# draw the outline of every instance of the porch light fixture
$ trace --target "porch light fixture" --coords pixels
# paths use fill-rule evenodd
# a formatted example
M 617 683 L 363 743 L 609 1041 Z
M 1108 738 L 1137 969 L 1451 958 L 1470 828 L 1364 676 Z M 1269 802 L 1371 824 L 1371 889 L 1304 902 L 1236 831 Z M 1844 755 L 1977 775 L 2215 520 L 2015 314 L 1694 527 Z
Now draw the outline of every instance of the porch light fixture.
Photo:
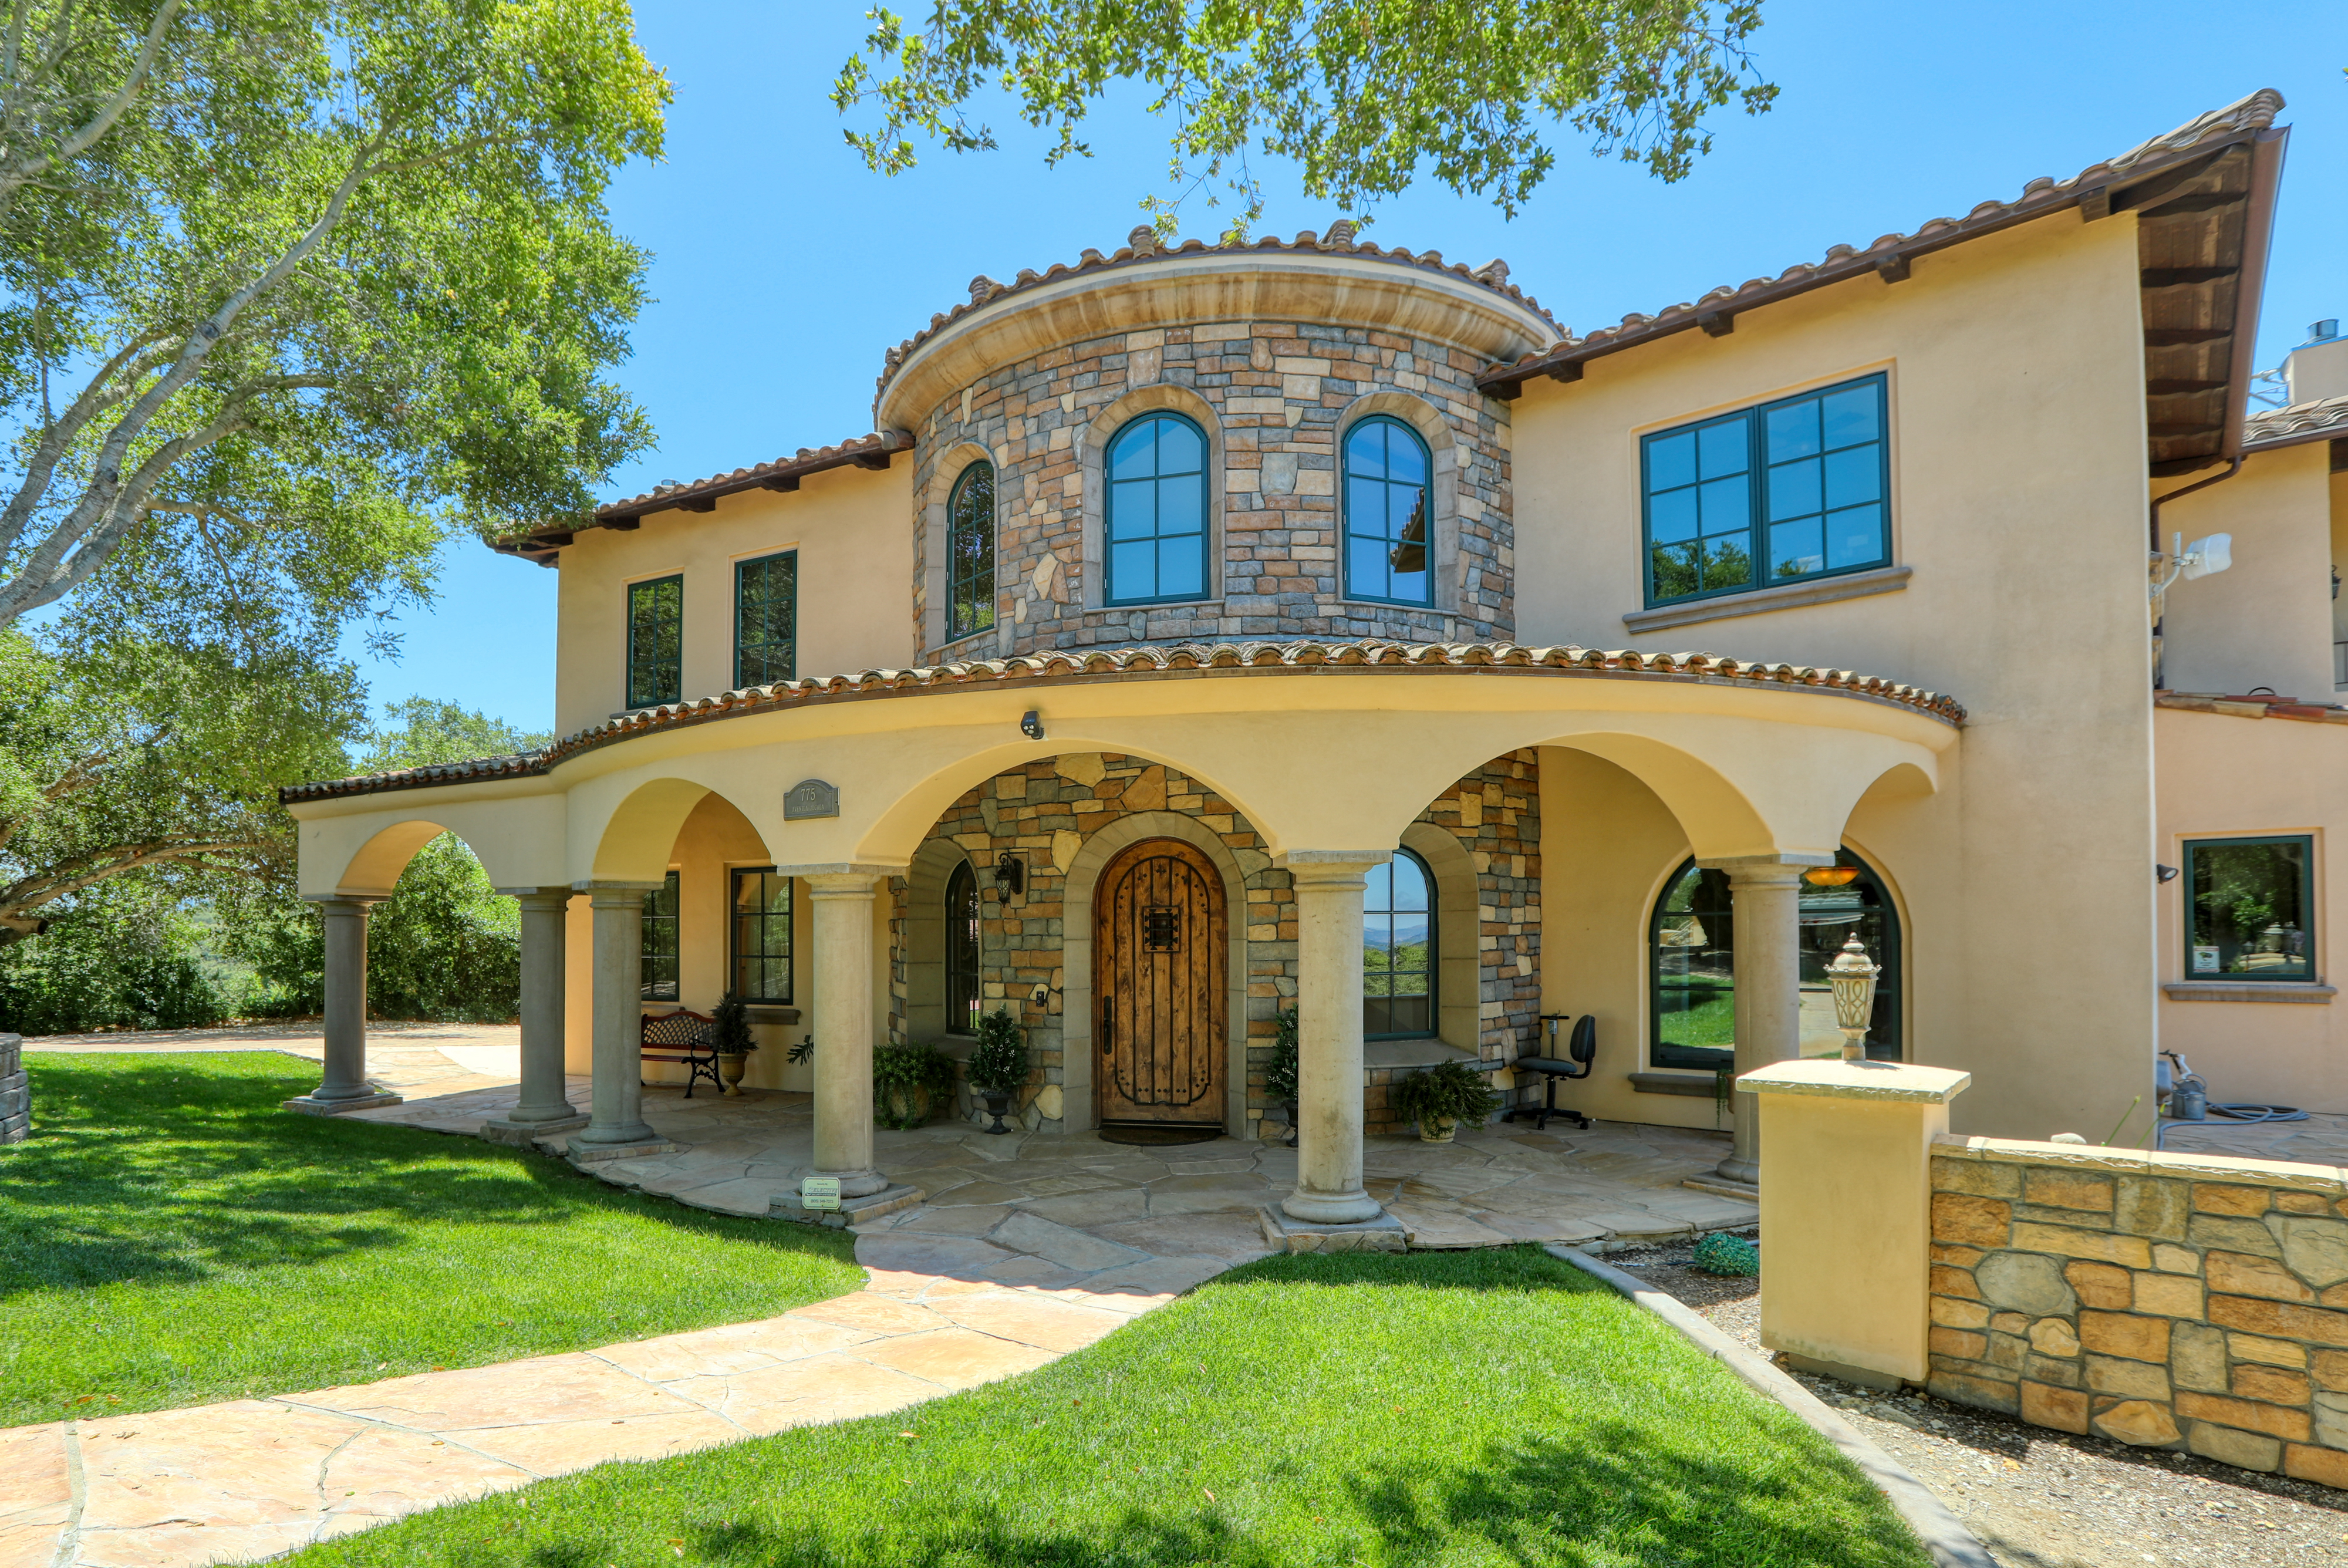
M 1856 933 L 1849 938 L 1838 954 L 1827 967 L 1838 1027 L 1844 1037 L 1843 1058 L 1846 1062 L 1862 1062 L 1866 1059 L 1864 1043 L 1870 1023 L 1879 966 L 1869 960 Z
M 1021 894 L 1024 891 L 1024 865 L 1009 850 L 1003 851 L 993 870 L 994 882 L 999 896 L 1006 898 Z
M 1039 710 L 1031 709 L 1024 713 L 1020 721 L 1020 730 L 1025 737 L 1032 740 L 1042 741 L 1045 738 L 1045 730 L 1041 722 Z
M 1811 868 L 1804 872 L 1804 880 L 1815 886 L 1828 888 L 1845 886 L 1855 881 L 1859 873 L 1859 868 L 1854 866 L 1829 865 Z

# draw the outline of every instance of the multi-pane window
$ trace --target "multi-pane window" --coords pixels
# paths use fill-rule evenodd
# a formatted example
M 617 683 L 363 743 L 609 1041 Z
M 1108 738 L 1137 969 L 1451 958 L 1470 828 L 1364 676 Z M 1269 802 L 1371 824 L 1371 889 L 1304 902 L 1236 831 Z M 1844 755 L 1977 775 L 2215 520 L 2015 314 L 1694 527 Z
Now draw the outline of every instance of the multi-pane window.
M 627 669 L 627 707 L 633 709 L 678 702 L 682 696 L 682 575 L 631 583 L 628 588 Z
M 731 941 L 733 969 L 732 989 L 746 1003 L 789 1004 L 793 999 L 793 909 L 791 879 L 768 868 L 737 869 L 732 872 Z
M 1347 432 L 1343 449 L 1345 596 L 1421 605 L 1431 602 L 1432 575 L 1429 569 L 1431 459 L 1422 439 L 1407 425 L 1388 417 L 1375 417 L 1359 421 Z
M 737 563 L 736 577 L 736 648 L 734 686 L 740 690 L 795 678 L 796 585 L 796 553 L 788 552 Z
M 1878 376 L 1644 438 L 1642 446 L 1648 603 L 1702 597 L 1888 564 L 1890 557 L 1886 381 Z
M 946 636 L 950 641 L 993 627 L 995 615 L 995 476 L 993 465 L 982 460 L 972 463 L 958 479 L 950 495 L 947 558 L 948 584 Z
M 2184 846 L 2187 905 L 2187 979 L 2222 977 L 2230 981 L 2307 981 L 2316 977 L 2312 924 L 2312 840 L 2305 835 L 2192 841 Z
M 953 1034 L 975 1034 L 980 1013 L 980 933 L 981 902 L 975 874 L 967 861 L 957 864 L 948 880 L 944 905 L 945 1029 Z
M 1733 1064 L 1735 1045 L 1735 916 L 1730 882 L 1726 872 L 1700 867 L 1690 860 L 1673 875 L 1655 910 L 1651 928 L 1652 1064 L 1658 1068 L 1722 1068 Z M 1797 893 L 1800 1048 L 1804 1055 L 1838 1055 L 1841 1047 L 1827 968 L 1853 934 L 1879 970 L 1866 1049 L 1870 1059 L 1900 1060 L 1900 929 L 1888 892 L 1871 869 L 1846 850 L 1831 868 L 1815 868 L 1805 873 Z
M 1398 850 L 1391 861 L 1369 872 L 1365 891 L 1363 1005 L 1365 1038 L 1420 1037 L 1435 1033 L 1437 934 L 1433 879 L 1423 861 L 1407 850 Z
M 640 995 L 644 1001 L 675 1001 L 678 999 L 679 872 L 669 870 L 661 887 L 644 891 L 642 923 Z
M 1200 598 L 1207 593 L 1206 438 L 1197 426 L 1179 415 L 1158 412 L 1133 421 L 1115 434 L 1107 455 L 1107 599 L 1115 603 L 1141 603 Z

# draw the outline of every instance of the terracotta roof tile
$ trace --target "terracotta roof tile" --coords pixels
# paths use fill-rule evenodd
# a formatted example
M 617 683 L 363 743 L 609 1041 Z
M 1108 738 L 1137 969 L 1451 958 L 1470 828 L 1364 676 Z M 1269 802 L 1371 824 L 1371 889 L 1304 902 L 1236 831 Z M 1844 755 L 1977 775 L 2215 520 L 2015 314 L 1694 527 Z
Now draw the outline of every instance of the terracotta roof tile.
M 1734 659 L 1702 653 L 1662 654 L 1565 646 L 1528 647 L 1513 644 L 1416 645 L 1366 638 L 1356 642 L 1246 642 L 1104 650 L 1058 651 L 909 669 L 878 669 L 780 683 L 634 712 L 589 727 L 535 752 L 287 787 L 279 792 L 283 803 L 544 774 L 573 757 L 644 734 L 829 700 L 992 684 L 1139 678 L 1172 672 L 1328 667 L 1389 670 L 1433 667 L 1537 669 L 1569 676 L 1798 686 L 1905 707 L 1952 725 L 1962 724 L 1966 711 L 1952 696 L 1842 670 Z
M 2276 448 L 2327 438 L 2348 435 L 2348 396 L 2292 405 L 2253 415 L 2245 420 L 2245 451 Z

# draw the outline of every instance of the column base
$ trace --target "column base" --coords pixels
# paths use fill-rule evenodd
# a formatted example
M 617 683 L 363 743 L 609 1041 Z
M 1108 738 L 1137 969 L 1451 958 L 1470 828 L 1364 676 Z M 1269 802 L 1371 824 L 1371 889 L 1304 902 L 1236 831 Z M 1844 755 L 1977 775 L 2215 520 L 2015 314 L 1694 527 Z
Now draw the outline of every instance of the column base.
M 628 1124 L 595 1126 L 591 1119 L 586 1129 L 572 1140 L 573 1152 L 582 1146 L 623 1146 L 663 1140 L 662 1136 L 646 1122 L 639 1120 Z
M 1261 1225 L 1268 1246 L 1280 1253 L 1406 1252 L 1410 1236 L 1401 1220 L 1382 1212 L 1367 1222 L 1344 1223 L 1303 1221 L 1283 1213 L 1279 1207 L 1267 1206 L 1260 1210 Z
M 564 1153 L 575 1164 L 599 1163 L 614 1161 L 642 1158 L 682 1152 L 685 1146 L 654 1134 L 647 1138 L 629 1143 L 584 1143 L 582 1135 L 573 1135 L 569 1141 Z
M 404 1097 L 396 1093 L 371 1092 L 353 1097 L 327 1099 L 313 1095 L 301 1096 L 281 1102 L 281 1109 L 302 1114 L 327 1117 L 360 1110 L 397 1105 L 404 1102 Z
M 834 1171 L 817 1169 L 808 1171 L 809 1175 L 819 1178 L 837 1178 L 839 1181 L 840 1197 L 844 1200 L 869 1196 L 884 1191 L 891 1186 L 891 1178 L 870 1168 L 859 1171 Z
M 1733 1155 L 1718 1163 L 1715 1173 L 1725 1180 L 1754 1188 L 1759 1186 L 1760 1168 L 1757 1161 L 1738 1158 Z
M 926 1199 L 924 1189 L 901 1183 L 852 1198 L 844 1196 L 838 1210 L 806 1210 L 797 1187 L 784 1189 L 770 1200 L 768 1217 L 841 1229 L 864 1224 L 919 1204 Z
M 570 1117 L 544 1121 L 518 1121 L 510 1117 L 485 1119 L 479 1134 L 486 1142 L 529 1149 L 540 1138 L 579 1130 L 589 1124 L 590 1118 L 584 1113 L 576 1113 Z
M 1359 1223 L 1375 1219 L 1384 1212 L 1382 1206 L 1364 1191 L 1339 1193 L 1311 1192 L 1300 1186 L 1278 1206 L 1290 1218 L 1322 1224 L 1340 1224 Z

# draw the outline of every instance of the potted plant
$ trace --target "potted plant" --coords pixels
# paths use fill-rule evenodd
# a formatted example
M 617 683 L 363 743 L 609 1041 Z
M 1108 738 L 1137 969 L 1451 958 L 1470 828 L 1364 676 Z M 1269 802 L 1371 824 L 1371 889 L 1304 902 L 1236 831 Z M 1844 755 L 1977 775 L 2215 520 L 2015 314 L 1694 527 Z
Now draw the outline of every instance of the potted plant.
M 1284 1147 L 1294 1148 L 1297 1142 L 1298 1053 L 1299 1019 L 1297 1010 L 1291 1008 L 1275 1012 L 1275 1042 L 1265 1069 L 1264 1087 L 1268 1100 L 1283 1107 L 1289 1130 Z
M 1003 1119 L 1013 1096 L 1026 1083 L 1029 1068 L 1022 1029 L 1006 1008 L 1000 1008 L 979 1018 L 976 1042 L 964 1068 L 973 1091 L 983 1097 L 994 1124 L 983 1130 L 994 1135 L 1012 1131 Z
M 713 1012 L 712 1044 L 717 1056 L 725 1096 L 739 1098 L 742 1093 L 738 1086 L 745 1074 L 747 1053 L 756 1049 L 745 1005 L 735 991 L 728 991 Z
M 952 1090 L 955 1068 L 953 1060 L 930 1045 L 905 1043 L 880 1047 L 874 1049 L 872 1071 L 876 1116 L 883 1126 L 908 1130 L 930 1120 L 936 1100 Z
M 1416 1073 L 1395 1085 L 1392 1105 L 1400 1115 L 1417 1122 L 1421 1140 L 1430 1142 L 1452 1142 L 1459 1121 L 1481 1125 L 1500 1104 L 1500 1096 L 1490 1087 L 1488 1078 L 1463 1061 L 1452 1060 Z

